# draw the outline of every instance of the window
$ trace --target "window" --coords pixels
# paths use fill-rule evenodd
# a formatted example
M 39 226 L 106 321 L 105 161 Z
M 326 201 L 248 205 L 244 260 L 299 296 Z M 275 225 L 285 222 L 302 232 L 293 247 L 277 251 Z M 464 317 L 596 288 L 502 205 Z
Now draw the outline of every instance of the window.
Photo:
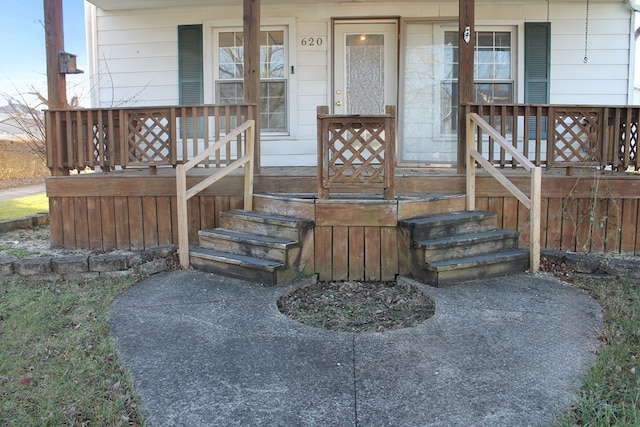
M 474 76 L 474 97 L 476 102 L 487 103 L 511 103 L 514 99 L 514 84 L 512 35 L 510 31 L 477 31 L 475 35 Z M 457 31 L 445 31 L 444 38 L 444 51 L 442 91 L 442 111 L 450 111 L 450 114 L 443 115 L 442 132 L 449 132 L 457 130 L 458 80 L 459 54 Z
M 262 132 L 284 132 L 288 131 L 287 114 L 287 77 L 285 35 L 285 30 L 276 29 L 260 31 L 260 124 Z M 242 31 L 219 31 L 217 35 L 217 79 L 215 84 L 217 101 L 222 104 L 239 103 L 243 102 L 243 87 L 244 61 L 243 50 L 244 40 Z

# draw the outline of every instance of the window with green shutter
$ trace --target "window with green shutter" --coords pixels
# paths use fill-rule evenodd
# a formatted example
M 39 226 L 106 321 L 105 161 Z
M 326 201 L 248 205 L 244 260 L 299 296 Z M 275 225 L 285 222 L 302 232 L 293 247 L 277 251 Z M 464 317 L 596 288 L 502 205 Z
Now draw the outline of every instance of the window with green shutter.
M 195 105 L 203 103 L 203 50 L 202 25 L 182 25 L 178 27 L 178 48 L 179 70 L 179 103 L 182 105 Z M 189 138 L 193 137 L 192 131 L 193 127 L 191 117 L 183 124 L 187 126 L 187 135 Z M 198 122 L 198 134 L 203 135 L 203 123 Z
M 526 22 L 525 27 L 525 103 L 532 104 L 545 104 L 549 103 L 550 93 L 550 22 Z M 535 137 L 536 122 L 535 118 L 530 118 L 530 137 Z M 541 121 L 542 138 L 546 138 L 547 122 L 546 118 Z

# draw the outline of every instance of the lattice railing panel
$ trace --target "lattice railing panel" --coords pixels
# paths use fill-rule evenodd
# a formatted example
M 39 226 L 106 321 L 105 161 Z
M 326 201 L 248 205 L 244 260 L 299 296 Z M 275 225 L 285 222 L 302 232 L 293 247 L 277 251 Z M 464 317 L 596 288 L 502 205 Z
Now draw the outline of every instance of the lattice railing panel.
M 385 115 L 369 116 L 353 116 L 327 115 L 328 107 L 318 107 L 318 114 L 318 180 L 318 192 L 320 198 L 329 198 L 329 189 L 354 191 L 377 189 L 382 189 L 385 199 L 395 198 L 394 180 L 395 162 L 395 107 L 387 107 Z
M 146 165 L 156 165 L 171 164 L 171 130 L 170 111 L 168 110 L 150 111 L 131 111 L 126 114 L 126 122 L 127 164 L 143 163 Z
M 598 150 L 602 117 L 598 110 L 580 109 L 574 110 L 557 110 L 555 116 L 554 139 L 554 150 L 553 157 L 554 163 L 587 163 L 599 162 L 601 157 Z
M 334 124 L 329 125 L 328 149 L 329 153 L 327 165 L 329 173 L 328 178 L 329 183 L 384 183 L 384 170 L 385 160 L 384 156 L 385 132 L 384 123 L 371 123 L 366 126 L 351 123 L 339 124 Z

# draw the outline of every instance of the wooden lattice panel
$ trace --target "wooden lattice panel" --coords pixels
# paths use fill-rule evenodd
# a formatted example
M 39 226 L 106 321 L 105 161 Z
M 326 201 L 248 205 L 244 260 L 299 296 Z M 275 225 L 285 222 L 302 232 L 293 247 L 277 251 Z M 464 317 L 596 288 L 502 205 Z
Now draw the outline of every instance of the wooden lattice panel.
M 318 193 L 320 198 L 329 198 L 329 190 L 363 190 L 382 189 L 385 199 L 395 198 L 394 183 L 395 159 L 395 109 L 387 106 L 387 114 L 374 116 L 344 116 L 327 114 L 327 107 L 318 107 L 318 149 L 319 159 L 318 163 L 319 173 Z
M 597 150 L 601 125 L 601 118 L 598 110 L 580 109 L 570 110 L 556 111 L 555 117 L 554 138 L 554 163 L 590 163 L 598 161 L 600 156 Z
M 629 165 L 638 166 L 638 132 L 639 124 L 636 118 L 636 121 L 627 121 L 620 123 L 620 140 L 617 144 L 619 148 L 618 157 L 619 161 L 619 165 L 623 165 L 625 169 Z
M 138 111 L 134 110 L 128 111 L 126 115 L 126 129 L 127 159 L 126 163 L 130 165 L 140 163 L 147 165 L 163 165 L 171 164 L 171 130 L 170 109 L 153 111 L 145 110 Z
M 384 183 L 384 152 L 385 134 L 384 123 L 371 123 L 366 125 L 350 123 L 332 123 L 328 129 L 328 181 L 329 185 L 336 183 Z

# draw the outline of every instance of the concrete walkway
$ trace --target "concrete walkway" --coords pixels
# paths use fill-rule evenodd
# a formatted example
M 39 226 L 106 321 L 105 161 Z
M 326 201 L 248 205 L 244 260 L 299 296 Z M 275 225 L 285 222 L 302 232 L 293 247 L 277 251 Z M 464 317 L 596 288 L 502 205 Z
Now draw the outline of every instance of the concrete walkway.
M 596 329 L 602 326 L 601 308 L 585 294 L 549 276 L 526 274 L 443 289 L 419 286 L 436 300 L 436 315 L 420 326 L 390 332 L 354 334 L 332 332 L 304 326 L 279 313 L 276 304 L 278 297 L 296 285 L 268 288 L 241 281 L 193 271 L 158 274 L 130 288 L 115 301 L 110 317 L 110 330 L 123 360 L 131 370 L 147 422 L 153 426 L 545 426 L 553 423 L 555 413 L 568 407 L 584 373 L 595 360 Z
M 0 201 L 4 201 L 24 197 L 41 194 L 45 194 L 46 190 L 45 188 L 45 184 L 37 184 L 28 186 L 11 188 L 7 189 L 0 189 Z

